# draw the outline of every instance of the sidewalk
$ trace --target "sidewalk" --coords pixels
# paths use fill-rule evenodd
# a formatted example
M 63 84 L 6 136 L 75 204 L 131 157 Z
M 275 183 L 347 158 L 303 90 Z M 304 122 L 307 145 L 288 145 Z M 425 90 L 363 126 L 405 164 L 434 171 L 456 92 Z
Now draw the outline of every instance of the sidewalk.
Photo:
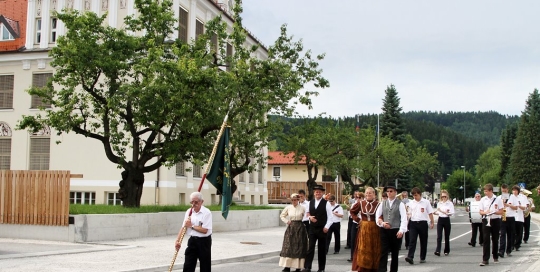
M 84 271 L 159 272 L 168 271 L 174 254 L 174 242 L 177 236 L 165 236 L 132 240 L 110 241 L 98 243 L 87 243 L 83 244 L 45 241 L 31 240 L 0 239 L 0 266 L 2 271 Z M 275 227 L 250 231 L 234 232 L 220 232 L 212 234 L 212 264 L 246 261 L 269 257 L 278 256 L 281 249 L 285 227 Z M 184 260 L 183 254 L 187 241 L 187 237 L 185 237 L 175 263 L 175 270 L 181 270 Z M 343 220 L 341 229 L 342 251 L 345 246 L 347 221 Z M 333 251 L 333 241 L 329 249 Z

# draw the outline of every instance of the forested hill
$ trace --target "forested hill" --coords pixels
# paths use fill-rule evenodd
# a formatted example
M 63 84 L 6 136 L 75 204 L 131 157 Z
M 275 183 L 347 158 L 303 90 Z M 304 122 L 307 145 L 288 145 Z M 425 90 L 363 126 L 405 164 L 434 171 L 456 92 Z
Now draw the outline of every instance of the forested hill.
M 507 124 L 511 123 L 518 122 L 520 116 L 515 116 L 503 115 L 495 111 L 483 112 L 449 112 L 414 111 L 410 112 L 402 113 L 406 123 L 409 120 L 431 122 L 436 125 L 440 125 L 465 136 L 469 138 L 479 140 L 488 146 L 498 145 L 502 131 L 506 128 Z

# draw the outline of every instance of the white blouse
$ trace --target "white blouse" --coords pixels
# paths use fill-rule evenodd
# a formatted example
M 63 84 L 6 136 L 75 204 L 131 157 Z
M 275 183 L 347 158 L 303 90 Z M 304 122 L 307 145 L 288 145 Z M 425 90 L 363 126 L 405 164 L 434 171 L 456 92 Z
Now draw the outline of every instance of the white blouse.
M 280 219 L 285 223 L 287 223 L 290 221 L 300 221 L 303 219 L 305 212 L 305 208 L 301 205 L 297 205 L 296 207 L 293 205 L 289 205 L 284 208 L 280 215 Z
M 454 206 L 452 202 L 447 200 L 448 201 L 443 202 L 439 202 L 437 205 L 437 211 L 439 215 L 439 217 L 444 218 L 451 216 L 455 213 L 455 211 Z

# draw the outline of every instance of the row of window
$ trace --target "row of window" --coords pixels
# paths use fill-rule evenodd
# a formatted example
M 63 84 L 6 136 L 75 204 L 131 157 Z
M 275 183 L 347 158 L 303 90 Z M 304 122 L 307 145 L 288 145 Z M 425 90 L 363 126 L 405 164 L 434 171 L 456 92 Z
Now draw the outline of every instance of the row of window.
M 50 26 L 49 29 L 49 43 L 56 43 L 58 19 L 56 18 L 51 17 L 49 21 Z M 38 45 L 41 41 L 42 33 L 42 19 L 37 17 L 36 21 L 35 36 L 34 43 Z
M 96 192 L 70 192 L 70 204 L 78 204 L 95 205 L 96 196 Z M 108 192 L 107 194 L 106 192 L 107 202 L 105 202 L 109 205 L 122 205 L 122 201 L 118 198 L 118 193 L 116 193 Z
M 185 162 L 178 162 L 176 165 L 176 176 L 186 176 L 186 171 Z M 193 165 L 192 171 L 193 173 L 193 177 L 202 177 L 201 172 L 202 174 L 202 167 L 197 165 Z M 257 172 L 258 174 L 258 183 L 262 185 L 262 167 L 260 164 Z M 245 182 L 245 174 L 241 174 L 237 177 L 239 177 L 239 182 L 241 183 Z M 255 172 L 252 172 L 249 179 L 251 184 L 252 183 L 253 183 L 255 179 Z
M 50 137 L 31 137 L 30 140 L 29 165 L 29 170 L 49 170 L 50 158 Z M 2 137 L 0 140 L 0 170 L 11 170 L 11 164 L 10 166 L 11 158 L 11 138 L 6 137 Z
M 0 109 L 13 109 L 14 85 L 14 75 L 0 75 Z M 32 87 L 46 87 L 48 80 L 52 77 L 52 73 L 41 73 L 37 74 L 32 74 Z M 32 95 L 31 100 L 31 104 L 30 108 L 36 109 L 42 106 L 48 108 L 52 105 L 49 102 L 45 103 L 42 98 L 36 95 Z

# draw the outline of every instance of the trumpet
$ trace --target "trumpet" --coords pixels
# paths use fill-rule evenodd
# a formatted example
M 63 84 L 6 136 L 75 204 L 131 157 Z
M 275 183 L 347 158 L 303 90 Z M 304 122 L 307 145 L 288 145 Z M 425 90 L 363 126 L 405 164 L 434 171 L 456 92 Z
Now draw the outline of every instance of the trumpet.
M 487 222 L 486 227 L 491 227 L 490 222 L 490 216 L 488 215 L 486 215 L 486 218 Z

